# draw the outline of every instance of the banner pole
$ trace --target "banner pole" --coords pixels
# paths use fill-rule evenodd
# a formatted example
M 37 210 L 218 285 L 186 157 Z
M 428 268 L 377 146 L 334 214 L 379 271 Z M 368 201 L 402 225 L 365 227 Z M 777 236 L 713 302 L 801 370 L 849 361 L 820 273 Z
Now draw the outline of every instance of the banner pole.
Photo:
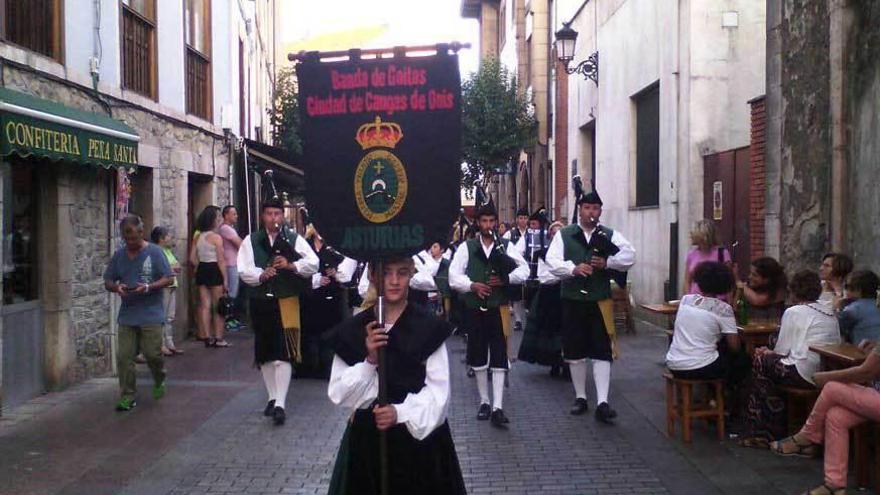
M 385 431 L 381 431 L 379 438 L 380 474 L 380 493 L 383 495 L 389 495 L 389 463 L 388 454 L 387 435 Z M 377 294 L 376 317 L 381 328 L 385 331 L 384 298 L 384 261 L 380 259 L 376 263 L 376 276 L 377 282 L 376 286 Z M 384 406 L 388 404 L 387 389 L 387 371 L 385 346 L 378 349 L 378 402 L 379 406 Z

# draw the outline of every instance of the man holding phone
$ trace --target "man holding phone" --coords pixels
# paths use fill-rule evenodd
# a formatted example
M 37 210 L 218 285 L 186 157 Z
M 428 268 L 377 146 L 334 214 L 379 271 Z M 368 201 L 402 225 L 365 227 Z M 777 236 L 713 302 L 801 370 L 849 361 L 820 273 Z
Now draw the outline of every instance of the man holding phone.
M 121 398 L 116 407 L 116 411 L 128 411 L 136 406 L 136 383 L 135 358 L 139 350 L 144 354 L 154 380 L 153 396 L 157 401 L 165 395 L 165 378 L 164 361 L 161 351 L 165 318 L 162 289 L 173 283 L 173 272 L 161 248 L 144 240 L 143 223 L 138 215 L 128 214 L 120 223 L 120 229 L 125 245 L 114 253 L 104 273 L 105 289 L 119 295 L 122 300 L 118 315 L 118 340 L 117 361 Z

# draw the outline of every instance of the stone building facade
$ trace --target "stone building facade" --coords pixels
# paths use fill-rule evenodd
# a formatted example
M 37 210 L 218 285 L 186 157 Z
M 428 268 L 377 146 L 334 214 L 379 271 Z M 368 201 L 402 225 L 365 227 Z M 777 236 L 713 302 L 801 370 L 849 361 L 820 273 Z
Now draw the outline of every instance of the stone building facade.
M 188 274 L 187 259 L 196 215 L 207 205 L 229 205 L 240 187 L 235 178 L 244 176 L 240 156 L 240 137 L 265 142 L 272 136 L 266 111 L 272 106 L 276 50 L 277 0 L 253 3 L 230 0 L 132 3 L 107 0 L 88 2 L 88 8 L 74 8 L 78 1 L 71 0 L 38 14 L 56 16 L 45 23 L 55 46 L 29 45 L 34 39 L 7 39 L 17 34 L 0 30 L 0 120 L 32 119 L 36 133 L 69 138 L 84 132 L 83 142 L 120 132 L 132 142 L 132 162 L 119 155 L 97 163 L 91 156 L 63 157 L 11 147 L 9 129 L 0 129 L 0 214 L 3 291 L 0 303 L 0 413 L 35 396 L 91 377 L 115 374 L 116 322 L 119 298 L 104 291 L 103 272 L 112 254 L 121 244 L 117 231 L 118 219 L 125 210 L 143 217 L 147 233 L 158 224 L 171 229 L 174 253 Z M 125 67 L 126 26 L 135 8 L 151 8 L 154 84 L 152 93 L 132 89 Z M 175 337 L 182 340 L 193 327 L 194 300 L 188 275 L 179 278 Z M 208 59 L 206 91 L 201 91 L 203 110 L 192 110 L 195 79 L 190 79 L 191 54 L 200 51 L 196 58 Z M 0 1 L 0 15 L 12 4 L 27 14 L 30 0 Z M 15 100 L 32 103 L 34 108 L 15 106 Z M 183 21 L 204 22 L 198 30 Z
M 874 189 L 880 175 L 878 164 L 880 135 L 880 44 L 880 4 L 865 0 L 768 0 L 766 200 L 766 253 L 779 258 L 788 269 L 816 268 L 823 253 L 833 250 L 850 253 L 858 266 L 880 270 L 880 198 Z

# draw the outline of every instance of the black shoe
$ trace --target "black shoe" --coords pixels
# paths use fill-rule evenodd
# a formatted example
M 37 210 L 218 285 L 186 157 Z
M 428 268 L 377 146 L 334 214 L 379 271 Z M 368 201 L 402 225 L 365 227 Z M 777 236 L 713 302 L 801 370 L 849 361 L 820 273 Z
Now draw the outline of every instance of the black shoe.
M 491 422 L 493 426 L 501 427 L 509 423 L 509 420 L 501 409 L 495 409 L 491 414 Z
M 560 376 L 562 372 L 560 367 L 555 365 L 550 367 L 550 376 L 555 378 Z
M 574 404 L 570 410 L 570 414 L 575 415 L 581 415 L 585 414 L 588 410 L 588 401 L 584 398 L 576 398 Z
M 489 420 L 491 412 L 491 408 L 489 404 L 484 404 L 480 405 L 477 416 L 477 419 L 482 421 Z
M 279 426 L 284 424 L 286 419 L 285 409 L 280 407 L 275 407 L 272 415 L 273 417 L 274 424 Z
M 475 377 L 475 371 L 471 368 L 469 368 L 467 372 L 467 377 L 471 378 Z
M 264 410 L 263 415 L 267 417 L 271 417 L 273 414 L 274 410 L 275 400 L 269 400 Z
M 599 421 L 608 424 L 613 424 L 613 420 L 618 414 L 611 408 L 607 402 L 602 402 L 604 403 L 599 404 L 595 412 L 595 418 Z

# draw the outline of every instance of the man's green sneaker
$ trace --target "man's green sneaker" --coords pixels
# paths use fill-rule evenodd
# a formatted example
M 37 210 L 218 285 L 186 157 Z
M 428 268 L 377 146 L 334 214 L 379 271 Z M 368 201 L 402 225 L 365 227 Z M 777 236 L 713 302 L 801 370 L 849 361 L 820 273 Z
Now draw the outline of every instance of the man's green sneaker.
M 129 411 L 134 408 L 137 404 L 134 398 L 122 398 L 116 405 L 115 409 L 120 412 Z
M 165 396 L 166 389 L 166 385 L 164 380 L 159 384 L 153 386 L 152 393 L 154 400 L 158 400 Z

